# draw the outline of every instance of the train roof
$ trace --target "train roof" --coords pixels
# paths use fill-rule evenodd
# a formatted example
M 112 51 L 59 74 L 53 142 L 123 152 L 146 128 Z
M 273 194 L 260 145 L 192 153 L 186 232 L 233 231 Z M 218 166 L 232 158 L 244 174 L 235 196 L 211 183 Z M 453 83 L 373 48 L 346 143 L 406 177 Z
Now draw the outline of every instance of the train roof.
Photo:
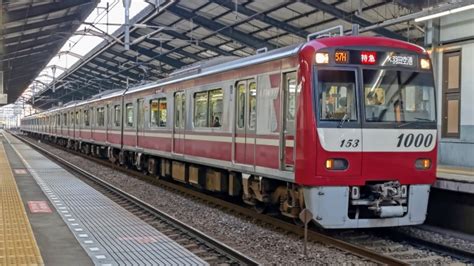
M 105 92 L 87 100 L 70 102 L 61 107 L 57 107 L 42 113 L 47 113 L 67 107 L 80 106 L 96 102 L 100 100 L 109 99 L 116 97 L 146 90 L 155 87 L 163 86 L 204 76 L 232 70 L 247 66 L 253 65 L 296 55 L 301 48 L 308 46 L 313 46 L 316 50 L 326 47 L 334 47 L 367 46 L 368 42 L 371 46 L 388 47 L 407 50 L 418 53 L 426 53 L 425 49 L 417 45 L 402 41 L 383 37 L 351 36 L 337 36 L 339 37 L 323 38 L 317 39 L 304 43 L 298 44 L 276 49 L 266 52 L 234 60 L 230 57 L 222 57 L 202 62 L 185 67 L 174 72 L 168 77 L 154 82 L 141 85 L 128 89 L 117 89 Z
M 361 47 L 365 46 L 378 47 L 391 47 L 389 48 L 408 50 L 414 52 L 423 54 L 427 52 L 423 47 L 407 42 L 395 39 L 388 38 L 384 37 L 354 36 L 338 36 L 340 37 L 324 38 L 318 39 L 314 42 L 309 42 L 305 44 L 316 48 L 327 47 L 345 47 L 356 46 Z

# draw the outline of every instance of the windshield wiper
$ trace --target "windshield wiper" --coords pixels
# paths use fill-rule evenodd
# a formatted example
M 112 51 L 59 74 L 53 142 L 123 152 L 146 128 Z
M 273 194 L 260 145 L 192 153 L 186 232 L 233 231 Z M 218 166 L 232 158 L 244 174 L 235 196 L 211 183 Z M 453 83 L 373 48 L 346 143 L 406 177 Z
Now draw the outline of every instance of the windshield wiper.
M 414 119 L 418 120 L 419 121 L 436 122 L 435 121 L 427 118 L 414 117 Z
M 429 122 L 434 122 L 433 120 L 425 118 L 415 117 L 413 119 L 417 120 L 417 121 L 413 121 L 402 123 L 404 124 L 400 124 L 396 127 L 399 128 L 404 127 L 408 125 L 412 125 L 413 124 L 418 123 L 418 121 L 424 121 Z
M 346 113 L 345 113 L 338 126 L 338 128 L 341 128 L 346 121 L 346 120 L 349 121 L 350 119 L 349 115 Z

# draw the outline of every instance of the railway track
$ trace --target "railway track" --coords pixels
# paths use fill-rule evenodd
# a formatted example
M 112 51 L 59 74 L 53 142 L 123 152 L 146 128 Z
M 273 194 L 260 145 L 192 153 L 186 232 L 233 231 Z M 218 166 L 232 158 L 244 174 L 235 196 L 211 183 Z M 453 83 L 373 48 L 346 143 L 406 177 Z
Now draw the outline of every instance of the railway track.
M 472 263 L 473 253 L 463 253 L 449 248 L 443 249 L 440 244 L 435 248 L 427 244 L 422 244 L 419 242 L 412 241 L 407 237 L 403 239 L 398 238 L 389 234 L 383 237 L 378 233 L 362 233 L 362 231 L 347 231 L 343 234 L 333 234 L 325 232 L 320 232 L 316 230 L 310 230 L 308 233 L 308 240 L 315 241 L 328 245 L 357 256 L 365 260 L 377 263 L 395 265 L 404 265 L 422 263 L 434 263 L 444 256 L 450 256 L 465 262 Z M 173 191 L 193 197 L 199 200 L 259 221 L 270 226 L 301 236 L 303 235 L 303 231 L 301 227 L 272 216 L 257 213 L 253 210 L 222 199 L 167 181 L 154 178 L 140 173 L 134 170 L 124 168 L 113 164 L 105 160 L 88 156 L 78 152 L 67 150 L 69 152 L 105 166 L 113 168 L 140 179 L 160 186 Z M 18 138 L 33 146 L 41 152 L 53 158 L 56 156 L 50 152 L 31 142 L 22 137 L 15 135 Z M 433 255 L 426 255 L 426 251 L 431 251 Z M 60 159 L 68 164 L 66 160 Z M 62 149 L 65 148 L 57 146 Z
M 449 246 L 444 245 L 419 238 L 391 229 L 374 229 L 372 230 L 346 230 L 342 232 L 334 233 L 333 236 L 339 239 L 358 245 L 363 246 L 370 249 L 399 259 L 408 264 L 436 265 L 445 264 L 445 257 L 454 258 L 460 262 L 468 264 L 474 264 L 474 253 L 471 251 L 463 250 Z

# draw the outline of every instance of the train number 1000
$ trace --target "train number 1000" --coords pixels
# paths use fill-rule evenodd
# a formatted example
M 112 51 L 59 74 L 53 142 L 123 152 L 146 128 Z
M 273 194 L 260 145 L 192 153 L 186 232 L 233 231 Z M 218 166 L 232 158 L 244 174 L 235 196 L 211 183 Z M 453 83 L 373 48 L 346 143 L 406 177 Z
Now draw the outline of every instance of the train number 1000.
M 412 147 L 412 146 L 416 147 L 420 147 L 423 145 L 424 147 L 428 147 L 432 144 L 434 136 L 430 134 L 425 135 L 420 133 L 415 136 L 415 135 L 411 133 L 409 134 L 401 134 L 398 136 L 398 140 L 397 147 L 407 147 Z

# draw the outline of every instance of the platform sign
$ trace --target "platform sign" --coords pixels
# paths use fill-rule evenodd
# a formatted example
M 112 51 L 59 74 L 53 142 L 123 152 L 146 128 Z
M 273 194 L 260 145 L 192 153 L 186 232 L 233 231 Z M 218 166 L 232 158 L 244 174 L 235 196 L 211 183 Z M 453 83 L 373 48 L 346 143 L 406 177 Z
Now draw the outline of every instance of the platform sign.
M 28 201 L 28 206 L 30 210 L 31 213 L 52 213 L 52 211 L 47 202 L 48 201 Z

